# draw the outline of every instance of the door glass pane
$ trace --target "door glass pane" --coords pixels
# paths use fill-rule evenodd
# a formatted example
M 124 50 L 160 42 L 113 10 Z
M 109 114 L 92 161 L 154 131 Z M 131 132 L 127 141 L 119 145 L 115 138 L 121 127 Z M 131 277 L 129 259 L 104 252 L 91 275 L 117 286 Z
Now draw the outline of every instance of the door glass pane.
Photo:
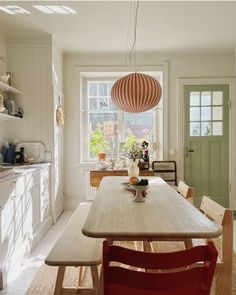
M 223 107 L 219 106 L 221 107 L 213 107 L 213 120 L 222 120 L 223 118 Z
M 210 121 L 211 119 L 211 107 L 201 107 L 201 121 Z
M 190 107 L 190 121 L 200 121 L 200 107 Z
M 223 105 L 223 92 L 221 91 L 215 91 L 212 93 L 213 97 L 213 105 Z
M 201 93 L 201 105 L 211 105 L 211 92 L 207 91 L 208 92 L 204 91 L 202 92 Z
M 200 122 L 191 122 L 190 125 L 190 136 L 200 136 Z
M 199 106 L 200 104 L 200 92 L 190 92 L 190 106 Z
M 213 135 L 223 135 L 223 123 L 221 122 L 213 122 Z
M 211 134 L 211 122 L 202 122 L 201 125 L 201 136 L 210 136 Z

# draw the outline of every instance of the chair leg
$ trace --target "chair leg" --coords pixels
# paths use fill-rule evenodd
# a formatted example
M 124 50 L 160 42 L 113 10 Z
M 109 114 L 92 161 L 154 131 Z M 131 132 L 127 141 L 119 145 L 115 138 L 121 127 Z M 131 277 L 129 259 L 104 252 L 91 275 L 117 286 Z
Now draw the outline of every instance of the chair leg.
M 150 241 L 143 241 L 143 251 L 146 252 L 153 252 L 152 246 Z
M 80 287 L 84 285 L 84 281 L 85 277 L 86 267 L 84 266 L 80 266 L 79 269 L 79 276 L 78 283 L 78 287 Z
M 192 248 L 193 246 L 192 239 L 188 238 L 189 239 L 184 239 L 185 248 L 188 249 Z
M 93 288 L 95 291 L 97 295 L 99 284 L 99 280 L 98 267 L 95 265 L 96 266 L 92 265 L 94 266 L 90 266 L 91 271 L 92 281 Z
M 66 267 L 64 266 L 59 266 L 58 271 L 56 282 L 55 286 L 54 295 L 60 295 L 62 293 L 63 283 L 65 272 Z

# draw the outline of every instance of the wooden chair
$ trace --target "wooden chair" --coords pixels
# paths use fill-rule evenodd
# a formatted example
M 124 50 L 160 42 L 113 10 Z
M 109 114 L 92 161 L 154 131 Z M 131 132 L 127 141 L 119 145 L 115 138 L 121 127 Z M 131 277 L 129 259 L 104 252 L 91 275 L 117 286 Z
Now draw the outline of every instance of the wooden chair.
M 194 187 L 191 187 L 187 185 L 184 181 L 179 181 L 178 188 L 177 186 L 177 191 L 187 200 L 192 204 L 194 204 L 194 202 L 195 192 Z
M 217 223 L 222 226 L 222 234 L 220 238 L 216 239 L 216 245 L 219 253 L 219 257 L 218 257 L 215 275 L 215 284 L 216 282 L 215 291 L 215 295 L 232 295 L 232 272 L 233 250 L 233 214 L 232 210 L 225 208 L 208 197 L 204 196 L 201 202 L 200 209 L 204 214 Z
M 159 176 L 167 182 L 173 185 L 177 186 L 177 171 L 176 162 L 174 161 L 153 161 L 152 163 L 152 167 L 153 171 L 157 173 L 158 177 Z
M 103 247 L 103 262 L 104 284 L 104 295 L 165 295 L 208 295 L 210 291 L 217 258 L 217 251 L 213 242 L 209 242 L 206 246 L 200 246 L 182 251 L 166 253 L 149 253 L 136 251 L 117 246 L 109 246 L 108 242 L 104 240 Z M 136 268 L 155 270 L 159 272 L 146 272 Z M 124 265 L 130 265 L 132 269 L 125 268 Z M 200 266 L 196 265 L 197 262 L 203 262 Z

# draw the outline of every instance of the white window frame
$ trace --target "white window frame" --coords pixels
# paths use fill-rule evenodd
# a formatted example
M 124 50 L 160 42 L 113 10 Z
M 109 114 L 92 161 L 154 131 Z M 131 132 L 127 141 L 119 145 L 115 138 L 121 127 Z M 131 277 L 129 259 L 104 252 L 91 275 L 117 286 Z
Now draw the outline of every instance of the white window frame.
M 77 162 L 79 166 L 94 163 L 94 161 L 88 161 L 88 142 L 83 138 L 84 128 L 88 128 L 87 116 L 88 112 L 80 110 L 85 110 L 84 105 L 83 97 L 86 97 L 84 91 L 87 91 L 86 87 L 84 87 L 84 82 L 85 84 L 87 79 L 92 80 L 92 79 L 101 81 L 104 80 L 110 80 L 124 76 L 126 74 L 133 72 L 133 67 L 81 67 L 77 66 L 75 69 L 75 78 L 78 83 L 76 83 L 77 87 L 76 91 L 77 95 L 79 101 L 77 109 L 79 116 L 77 116 L 78 121 L 77 121 L 79 128 L 77 144 L 77 150 L 80 150 L 78 159 L 77 157 Z M 139 67 L 138 71 L 151 74 L 153 73 L 162 71 L 163 73 L 163 115 L 163 135 L 162 133 L 163 143 L 162 141 L 163 146 L 157 147 L 162 149 L 163 153 L 163 158 L 166 159 L 168 155 L 168 79 L 168 64 L 169 63 L 165 62 L 161 65 L 155 66 L 145 66 Z M 123 122 L 122 118 L 123 114 L 122 112 L 117 112 L 121 117 L 118 117 L 119 122 Z M 121 123 L 119 128 L 124 128 Z M 156 108 L 156 116 L 159 108 Z M 156 127 L 155 125 L 155 133 L 156 131 Z M 85 152 L 85 156 L 82 154 Z M 156 133 L 154 136 L 156 137 Z

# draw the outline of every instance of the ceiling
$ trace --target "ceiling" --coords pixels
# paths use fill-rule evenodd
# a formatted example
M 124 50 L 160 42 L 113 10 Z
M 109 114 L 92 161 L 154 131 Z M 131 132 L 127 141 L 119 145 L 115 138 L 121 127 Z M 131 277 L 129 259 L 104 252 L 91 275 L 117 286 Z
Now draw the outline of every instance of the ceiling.
M 42 35 L 46 33 L 53 34 L 64 52 L 118 52 L 129 51 L 132 45 L 134 28 L 134 24 L 133 20 L 134 16 L 134 2 L 130 1 L 32 1 L 0 1 L 0 5 L 17 5 L 28 10 L 32 14 L 26 14 L 8 15 L 0 10 L 0 30 L 3 35 L 8 36 L 29 36 Z M 212 1 L 187 1 L 183 2 L 177 1 L 140 1 L 138 16 L 137 35 L 136 50 L 146 52 L 177 52 L 182 51 L 186 52 L 201 51 L 233 51 L 236 46 L 236 2 Z M 77 14 L 67 15 L 46 15 L 31 6 L 37 4 L 42 4 L 65 5 L 77 10 Z

